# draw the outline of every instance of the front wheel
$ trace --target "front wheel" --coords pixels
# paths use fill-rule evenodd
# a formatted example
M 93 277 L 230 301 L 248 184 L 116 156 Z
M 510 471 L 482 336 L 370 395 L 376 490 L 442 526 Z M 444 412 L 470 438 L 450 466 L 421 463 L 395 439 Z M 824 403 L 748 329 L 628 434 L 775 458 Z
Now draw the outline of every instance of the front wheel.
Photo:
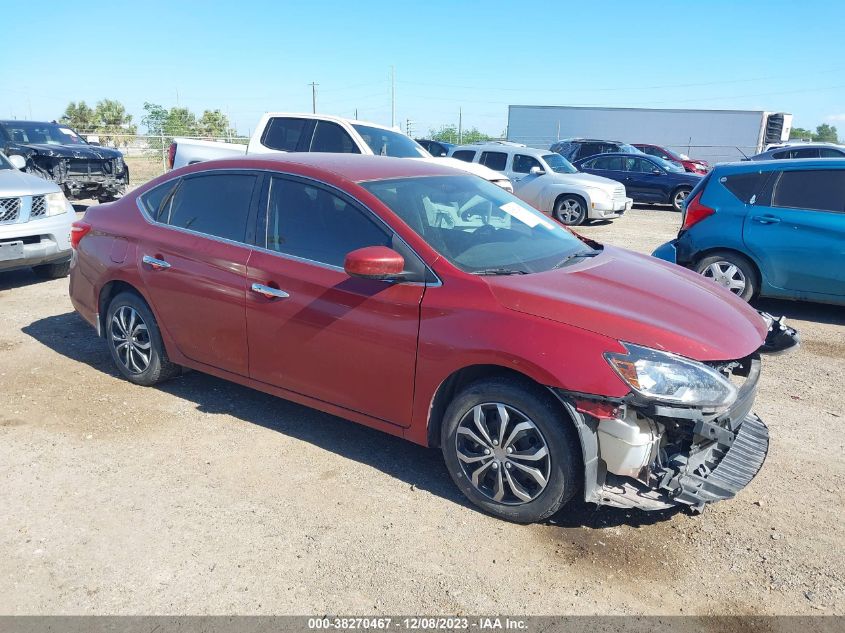
M 737 253 L 722 251 L 700 259 L 694 270 L 722 286 L 746 301 L 750 301 L 759 291 L 756 270 L 748 259 Z
M 682 187 L 675 191 L 672 195 L 672 205 L 675 211 L 681 212 L 685 201 L 691 191 L 691 189 L 687 187 Z
M 181 374 L 181 367 L 169 361 L 157 323 L 150 309 L 140 296 L 131 292 L 124 292 L 117 295 L 110 303 L 106 314 L 105 335 L 113 361 L 122 375 L 133 383 L 145 386 L 150 386 Z
M 461 392 L 447 408 L 441 434 L 441 444 L 443 455 L 453 481 L 469 500 L 482 509 L 500 518 L 519 523 L 532 523 L 551 516 L 573 497 L 579 486 L 580 453 L 573 428 L 549 394 L 532 384 L 509 378 L 495 378 L 475 382 Z
M 553 214 L 556 219 L 563 224 L 572 226 L 582 224 L 586 218 L 587 209 L 585 201 L 578 196 L 567 194 L 559 198 L 554 205 Z

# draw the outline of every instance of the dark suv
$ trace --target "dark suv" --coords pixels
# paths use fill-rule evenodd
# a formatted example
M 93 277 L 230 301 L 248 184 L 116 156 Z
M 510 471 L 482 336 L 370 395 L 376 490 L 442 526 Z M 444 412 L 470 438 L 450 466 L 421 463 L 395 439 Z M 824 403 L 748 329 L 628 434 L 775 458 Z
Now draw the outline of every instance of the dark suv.
M 559 154 L 571 162 L 599 154 L 610 153 L 626 153 L 641 154 L 642 152 L 631 145 L 622 142 L 591 139 L 565 139 L 552 144 L 549 150 Z

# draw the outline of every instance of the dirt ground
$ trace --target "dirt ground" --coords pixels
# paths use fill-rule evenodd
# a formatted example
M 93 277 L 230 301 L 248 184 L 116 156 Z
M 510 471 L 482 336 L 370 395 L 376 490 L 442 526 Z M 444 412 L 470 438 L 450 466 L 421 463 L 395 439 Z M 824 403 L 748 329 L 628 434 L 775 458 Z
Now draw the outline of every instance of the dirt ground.
M 845 614 L 845 530 L 843 526 L 845 341 L 845 308 L 767 301 L 758 306 L 789 318 L 800 330 L 804 345 L 794 354 L 766 359 L 756 409 L 771 428 L 771 454 L 758 477 L 737 499 L 714 506 L 698 517 L 680 511 L 653 515 L 574 504 L 545 525 L 519 526 L 493 519 L 469 507 L 453 486 L 437 452 L 196 372 L 150 390 L 118 379 L 103 343 L 71 309 L 65 280 L 43 282 L 21 271 L 0 274 L 0 381 L 3 396 L 0 435 L 0 614 L 320 614 L 495 613 L 528 614 Z M 677 230 L 678 215 L 662 209 L 637 209 L 616 222 L 581 229 L 594 238 L 648 253 Z

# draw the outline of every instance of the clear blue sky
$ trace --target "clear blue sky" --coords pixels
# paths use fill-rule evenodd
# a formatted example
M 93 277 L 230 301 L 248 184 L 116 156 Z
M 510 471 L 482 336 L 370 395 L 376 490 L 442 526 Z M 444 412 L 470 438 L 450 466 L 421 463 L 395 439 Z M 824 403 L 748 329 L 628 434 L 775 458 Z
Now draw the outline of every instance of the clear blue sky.
M 455 122 L 462 107 L 464 125 L 497 135 L 506 128 L 508 104 L 579 105 L 745 109 L 793 112 L 797 126 L 810 127 L 829 121 L 845 133 L 845 2 L 792 1 L 602 2 L 539 1 L 522 2 L 429 0 L 422 2 L 258 2 L 170 2 L 154 0 L 139 2 L 87 0 L 80 2 L 9 2 L 3 4 L 4 59 L 0 64 L 0 117 L 57 119 L 69 101 L 121 100 L 139 123 L 144 102 L 225 111 L 243 134 L 251 130 L 261 113 L 268 110 L 311 111 L 311 81 L 318 82 L 317 104 L 320 112 L 352 116 L 357 108 L 360 118 L 390 124 L 390 65 L 396 66 L 396 123 L 411 119 L 418 135 L 442 124 Z

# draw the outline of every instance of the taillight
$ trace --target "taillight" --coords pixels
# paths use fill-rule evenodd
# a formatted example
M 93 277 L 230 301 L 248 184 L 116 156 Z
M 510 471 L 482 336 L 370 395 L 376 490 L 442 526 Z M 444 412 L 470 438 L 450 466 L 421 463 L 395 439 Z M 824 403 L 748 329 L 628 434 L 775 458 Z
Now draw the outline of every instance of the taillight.
M 177 146 L 177 142 L 172 142 L 168 148 L 167 161 L 167 169 L 173 169 L 175 157 Z
M 77 249 L 82 238 L 92 230 L 92 226 L 84 221 L 77 221 L 72 224 L 70 238 L 71 247 L 75 250 Z
M 700 191 L 686 204 L 683 216 L 681 230 L 687 230 L 702 220 L 714 214 L 715 210 L 700 203 L 702 192 Z

